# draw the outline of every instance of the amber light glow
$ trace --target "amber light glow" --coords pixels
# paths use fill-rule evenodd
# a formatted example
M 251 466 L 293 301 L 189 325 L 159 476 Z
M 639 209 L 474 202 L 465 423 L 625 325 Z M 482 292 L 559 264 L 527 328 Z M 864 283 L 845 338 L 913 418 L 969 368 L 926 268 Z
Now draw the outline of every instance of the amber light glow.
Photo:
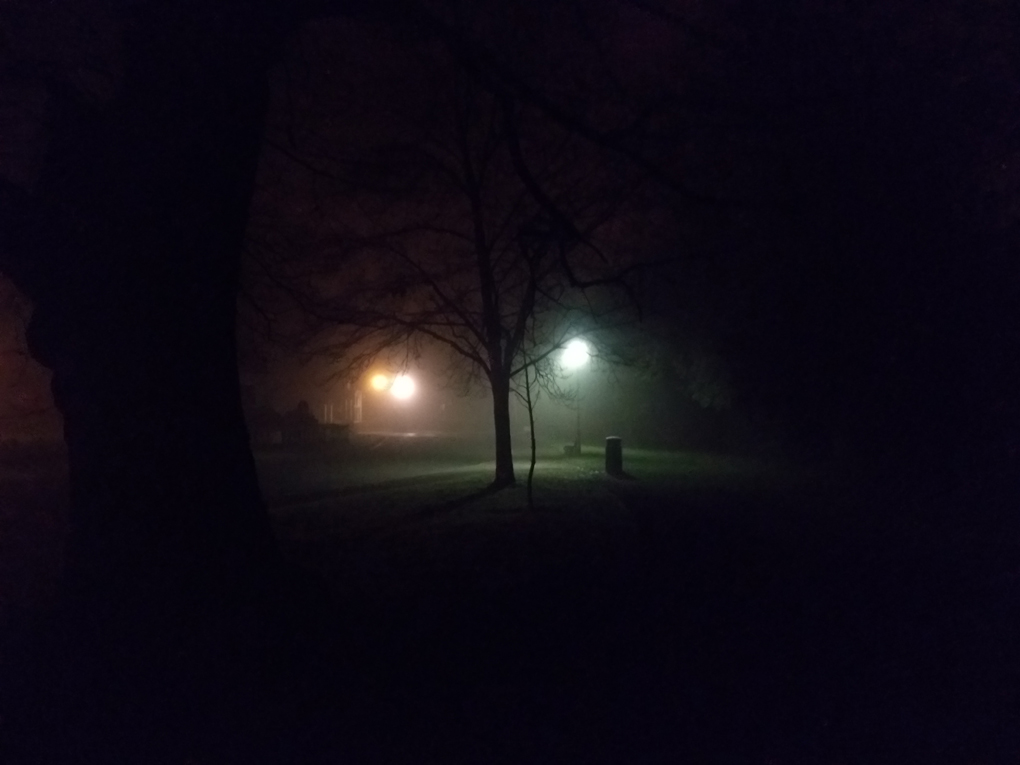
M 376 374 L 370 378 L 370 386 L 375 390 L 380 391 L 385 390 L 390 387 L 391 383 L 389 377 L 383 374 Z

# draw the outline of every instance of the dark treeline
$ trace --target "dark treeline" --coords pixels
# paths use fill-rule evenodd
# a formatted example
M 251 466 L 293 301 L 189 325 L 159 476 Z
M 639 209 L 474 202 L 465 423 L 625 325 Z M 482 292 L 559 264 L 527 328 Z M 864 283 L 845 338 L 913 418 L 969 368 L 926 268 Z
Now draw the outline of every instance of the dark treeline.
M 789 438 L 807 452 L 839 451 L 891 482 L 908 481 L 912 491 L 944 499 L 969 483 L 1002 480 L 1016 421 L 1016 401 L 1008 389 L 1017 355 L 1006 327 L 1017 279 L 1008 254 L 1015 245 L 1015 178 L 1007 179 L 1016 139 L 1015 59 L 1009 59 L 1015 29 L 998 7 L 946 5 L 923 15 L 904 5 L 842 10 L 807 4 L 797 13 L 749 12 L 736 23 L 745 31 L 712 79 L 717 99 L 731 98 L 745 107 L 732 161 L 746 166 L 735 174 L 750 200 L 769 200 L 728 221 L 737 225 L 710 245 L 717 287 L 731 288 L 733 317 L 727 350 L 745 396 L 778 419 Z

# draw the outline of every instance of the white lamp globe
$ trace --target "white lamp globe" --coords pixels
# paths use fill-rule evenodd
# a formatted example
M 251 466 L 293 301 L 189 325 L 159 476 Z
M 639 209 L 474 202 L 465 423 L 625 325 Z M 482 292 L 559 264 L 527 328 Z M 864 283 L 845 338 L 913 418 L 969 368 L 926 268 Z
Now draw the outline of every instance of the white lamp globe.
M 416 388 L 414 380 L 410 377 L 406 375 L 398 375 L 394 380 L 391 386 L 390 391 L 395 398 L 402 400 L 408 399 L 414 395 Z
M 568 369 L 575 369 L 584 366 L 588 361 L 590 354 L 588 345 L 583 339 L 574 339 L 567 344 L 562 353 L 561 360 L 564 367 Z

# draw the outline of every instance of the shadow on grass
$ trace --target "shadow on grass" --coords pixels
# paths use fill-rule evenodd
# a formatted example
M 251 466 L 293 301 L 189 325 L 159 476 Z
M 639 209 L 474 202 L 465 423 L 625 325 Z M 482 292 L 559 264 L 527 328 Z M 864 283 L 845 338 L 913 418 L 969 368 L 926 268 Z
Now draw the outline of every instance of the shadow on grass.
M 418 521 L 425 521 L 453 511 L 489 496 L 494 495 L 513 486 L 501 486 L 490 484 L 482 488 L 465 495 L 434 505 L 426 507 L 413 515 L 409 520 Z

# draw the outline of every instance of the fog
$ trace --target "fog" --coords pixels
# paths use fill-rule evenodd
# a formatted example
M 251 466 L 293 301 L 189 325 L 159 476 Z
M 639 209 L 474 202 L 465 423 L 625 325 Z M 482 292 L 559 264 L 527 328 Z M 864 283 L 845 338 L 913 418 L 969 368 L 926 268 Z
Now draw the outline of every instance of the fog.
M 557 369 L 550 385 L 534 390 L 535 435 L 544 448 L 575 442 L 579 412 L 583 442 L 594 446 L 609 436 L 619 436 L 635 446 L 744 452 L 763 445 L 770 437 L 767 429 L 753 425 L 750 418 L 736 411 L 723 369 L 695 356 L 694 361 L 681 355 L 665 371 L 652 369 L 644 361 L 628 364 L 594 358 L 580 370 Z M 277 367 L 243 377 L 250 423 L 252 413 L 266 407 L 282 415 L 304 402 L 318 423 L 347 426 L 351 434 L 412 434 L 454 438 L 468 437 L 482 442 L 493 437 L 492 401 L 485 381 L 459 379 L 425 356 L 403 366 L 384 357 L 361 372 L 337 376 L 327 364 L 280 363 Z M 530 448 L 528 414 L 522 383 L 518 380 L 511 402 L 515 451 L 522 453 Z M 405 375 L 414 381 L 414 392 L 402 400 L 389 388 L 397 375 Z M 377 375 L 385 379 L 384 387 L 375 388 L 372 381 Z
M 1020 743 L 1017 561 L 1020 557 L 1020 334 L 1016 333 L 1020 215 L 1020 5 L 994 0 L 773 5 L 612 0 L 453 2 L 9 0 L 0 7 L 0 758 L 15 765 L 54 763 L 726 763 L 1015 762 Z

